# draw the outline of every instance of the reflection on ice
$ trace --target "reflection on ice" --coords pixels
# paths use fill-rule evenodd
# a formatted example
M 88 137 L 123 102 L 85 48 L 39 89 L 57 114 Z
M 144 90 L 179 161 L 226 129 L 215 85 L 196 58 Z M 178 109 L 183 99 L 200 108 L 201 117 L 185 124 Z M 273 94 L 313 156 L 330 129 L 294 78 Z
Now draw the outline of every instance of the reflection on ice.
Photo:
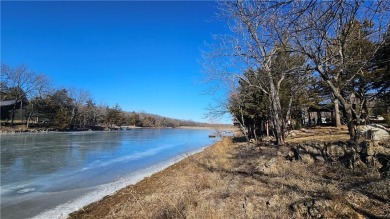
M 33 187 L 28 187 L 30 188 L 25 188 L 17 191 L 16 193 L 21 194 L 27 193 L 30 192 L 35 191 L 35 188 Z
M 67 133 L 25 134 L 1 135 L 1 218 L 24 218 L 32 216 L 78 197 L 86 191 L 108 183 L 126 178 L 141 170 L 169 160 L 178 155 L 193 151 L 210 144 L 216 140 L 207 138 L 211 130 L 157 129 L 139 129 L 130 131 L 106 132 L 81 132 Z

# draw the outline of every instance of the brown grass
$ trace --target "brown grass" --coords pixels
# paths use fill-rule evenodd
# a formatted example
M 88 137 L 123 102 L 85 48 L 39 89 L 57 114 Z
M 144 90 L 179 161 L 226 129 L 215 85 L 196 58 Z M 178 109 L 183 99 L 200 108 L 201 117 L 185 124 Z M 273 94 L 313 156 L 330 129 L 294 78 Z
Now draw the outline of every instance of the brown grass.
M 362 174 L 346 168 L 338 163 L 308 163 L 286 160 L 285 156 L 289 151 L 288 147 L 273 147 L 249 145 L 229 139 L 224 139 L 200 153 L 190 156 L 160 172 L 148 177 L 136 184 L 123 189 L 70 215 L 70 218 L 309 218 L 313 217 L 334 218 L 365 218 L 362 216 L 385 218 L 390 216 L 389 189 L 390 181 L 373 171 Z M 327 139 L 330 136 L 322 136 L 318 133 L 314 139 L 306 136 L 300 140 Z M 349 137 L 339 132 L 331 136 L 331 139 Z

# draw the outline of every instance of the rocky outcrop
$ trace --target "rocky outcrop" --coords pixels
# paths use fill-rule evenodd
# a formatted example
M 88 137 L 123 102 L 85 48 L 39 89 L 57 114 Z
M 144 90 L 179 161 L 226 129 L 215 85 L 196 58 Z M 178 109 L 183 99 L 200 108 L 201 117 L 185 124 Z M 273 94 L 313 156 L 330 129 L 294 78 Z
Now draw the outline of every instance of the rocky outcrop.
M 390 176 L 390 145 L 383 141 L 367 140 L 357 144 L 343 141 L 333 142 L 318 142 L 295 144 L 291 145 L 291 149 L 285 157 L 291 161 L 294 160 L 300 160 L 308 164 L 316 162 L 343 162 L 348 167 L 353 169 L 360 167 L 364 168 L 367 167 L 372 167 L 377 169 L 385 176 Z
M 376 124 L 372 124 L 370 125 L 360 126 L 359 129 L 359 133 L 360 135 L 365 137 L 365 139 L 370 140 L 381 141 L 386 140 L 390 140 L 390 134 L 388 130 L 383 126 Z
M 256 169 L 258 171 L 263 174 L 274 174 L 278 172 L 279 170 L 278 159 L 274 157 L 269 160 L 265 159 L 264 158 L 263 162 L 259 163 Z
M 311 160 L 318 161 L 336 161 L 343 157 L 352 152 L 353 148 L 348 142 L 339 141 L 339 142 L 328 143 L 326 142 L 318 142 L 298 144 L 293 144 L 289 153 L 286 157 L 291 160 L 301 160 L 311 162 Z

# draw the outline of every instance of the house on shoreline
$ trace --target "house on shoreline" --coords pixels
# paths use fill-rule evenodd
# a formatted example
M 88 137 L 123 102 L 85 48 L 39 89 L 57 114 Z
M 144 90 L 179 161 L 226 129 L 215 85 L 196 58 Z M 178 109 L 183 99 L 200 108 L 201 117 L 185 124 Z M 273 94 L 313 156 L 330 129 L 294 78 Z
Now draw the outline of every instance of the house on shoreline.
M 22 117 L 21 113 L 17 113 L 17 111 L 18 111 L 27 103 L 20 101 L 22 100 L 4 100 L 0 101 L 0 110 L 1 120 L 3 121 L 7 121 L 12 120 L 12 116 L 14 112 L 15 115 L 15 119 L 20 118 Z

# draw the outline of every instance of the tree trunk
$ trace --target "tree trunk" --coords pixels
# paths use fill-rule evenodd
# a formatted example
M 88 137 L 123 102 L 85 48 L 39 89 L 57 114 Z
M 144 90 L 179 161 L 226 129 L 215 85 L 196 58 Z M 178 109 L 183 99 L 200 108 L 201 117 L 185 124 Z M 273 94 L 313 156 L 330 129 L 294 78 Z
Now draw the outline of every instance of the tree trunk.
M 71 112 L 70 127 L 72 130 L 75 129 L 76 125 L 76 123 L 75 119 L 76 115 L 74 114 L 76 114 L 75 110 L 76 112 L 76 107 L 73 107 Z
M 322 120 L 321 111 L 318 111 L 317 114 L 317 125 L 322 125 Z
M 14 123 L 15 113 L 15 107 L 13 111 L 12 110 L 11 123 L 11 127 Z
M 241 119 L 242 122 L 236 118 L 239 123 L 243 133 L 245 133 L 243 134 L 245 135 L 248 145 L 250 141 L 249 136 L 249 132 L 245 124 L 244 116 L 243 115 L 241 106 L 239 106 L 240 110 Z
M 273 122 L 275 135 L 277 145 L 284 145 L 284 139 L 285 125 L 283 120 L 282 113 L 279 96 L 277 91 L 274 86 L 272 82 L 270 84 L 270 96 L 271 114 L 271 118 Z
M 354 123 L 353 118 L 352 108 L 351 104 L 345 103 L 347 104 L 343 104 L 345 109 L 345 116 L 347 120 L 348 131 L 349 133 L 350 140 L 355 141 L 356 141 L 356 127 Z
M 323 78 L 332 90 L 332 94 L 336 97 L 334 98 L 339 100 L 343 107 L 343 112 L 346 119 L 346 120 L 351 142 L 352 141 L 356 141 L 357 140 L 356 129 L 354 122 L 353 116 L 354 114 L 354 110 L 351 103 L 348 102 L 341 94 L 340 90 L 336 87 L 334 85 L 330 80 L 326 80 L 326 78 Z
M 339 105 L 339 101 L 336 97 L 334 100 L 334 104 L 335 116 L 334 114 L 335 118 L 334 116 L 335 122 L 335 126 L 337 127 L 341 127 L 341 121 L 340 114 Z
M 258 138 L 256 133 L 257 127 L 256 129 L 256 125 L 254 125 L 253 130 L 254 140 L 255 138 L 256 144 L 258 142 Z
M 288 130 L 287 131 L 291 130 L 292 129 L 291 122 L 291 112 L 292 102 L 293 100 L 292 95 L 289 100 L 288 108 L 287 110 L 286 117 L 287 127 Z M 285 139 L 288 136 L 284 136 Z
M 11 123 L 11 127 L 14 123 L 15 114 L 16 108 L 17 100 L 15 100 L 14 106 L 12 112 Z
M 30 122 L 29 124 L 29 122 L 31 118 L 32 112 L 33 111 L 29 112 L 28 116 L 26 120 L 26 127 L 28 130 L 29 127 Z
M 23 124 L 23 101 L 21 101 L 20 106 L 20 115 L 21 121 Z
M 344 113 L 347 121 L 347 125 L 350 137 L 350 140 L 356 140 L 356 128 L 353 120 L 352 105 L 350 104 L 346 104 L 344 105 L 345 111 Z
M 31 122 L 29 122 L 33 113 L 34 107 L 33 103 L 30 103 L 31 107 L 31 109 L 32 110 L 28 111 L 28 114 L 26 120 L 26 127 L 28 130 L 29 126 L 29 123 Z
M 346 119 L 346 120 L 351 142 L 352 141 L 356 141 L 357 140 L 356 127 L 353 116 L 354 115 L 353 111 L 352 104 L 345 102 L 347 101 L 343 99 L 339 100 L 341 99 L 338 100 L 342 103 L 344 109 L 343 110 L 344 115 Z

